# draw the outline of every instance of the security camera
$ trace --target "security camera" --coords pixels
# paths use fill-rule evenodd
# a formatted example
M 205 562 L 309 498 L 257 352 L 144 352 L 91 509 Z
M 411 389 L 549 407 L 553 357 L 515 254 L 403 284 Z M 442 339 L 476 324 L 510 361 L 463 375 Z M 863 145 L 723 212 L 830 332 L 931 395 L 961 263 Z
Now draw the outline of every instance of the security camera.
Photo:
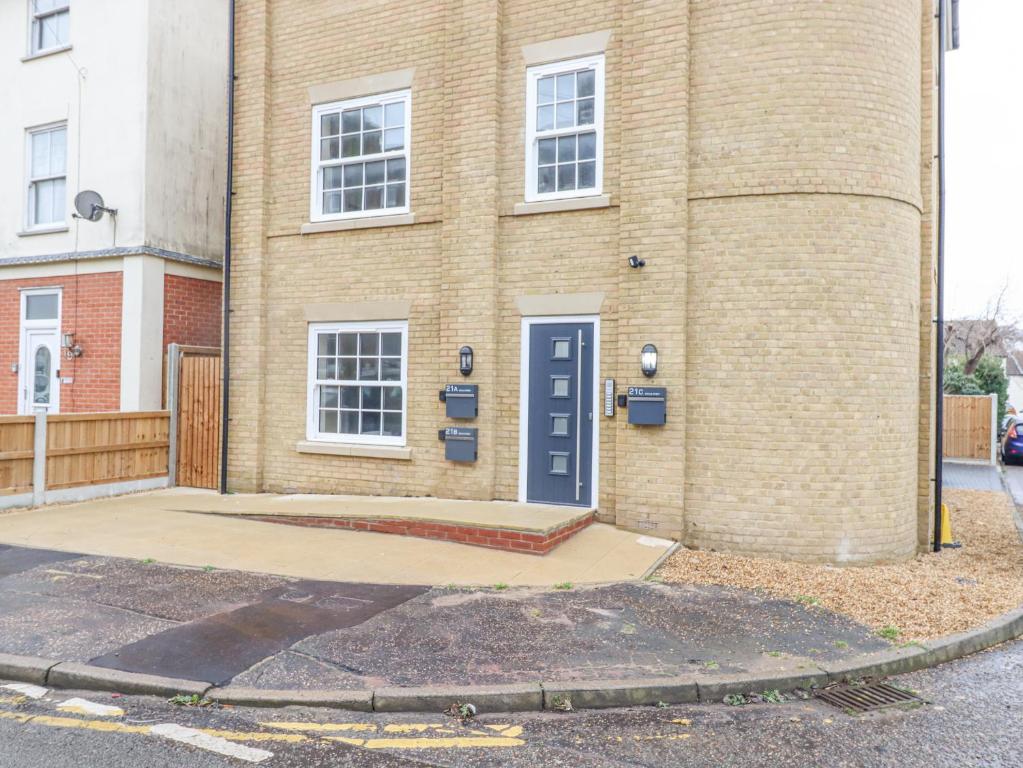
M 633 255 L 628 258 L 628 263 L 631 268 L 640 268 L 645 266 L 645 259 L 640 259 L 637 255 Z

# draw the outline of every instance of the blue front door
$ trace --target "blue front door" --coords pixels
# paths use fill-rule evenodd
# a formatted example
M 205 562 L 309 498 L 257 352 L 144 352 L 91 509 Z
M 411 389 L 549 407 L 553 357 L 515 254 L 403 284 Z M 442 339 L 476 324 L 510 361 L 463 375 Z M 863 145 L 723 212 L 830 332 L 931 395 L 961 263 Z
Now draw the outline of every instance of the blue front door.
M 562 323 L 535 323 L 530 326 L 529 345 L 527 456 L 526 497 L 529 502 L 585 506 L 591 506 L 593 498 L 592 475 L 594 323 L 566 322 Z

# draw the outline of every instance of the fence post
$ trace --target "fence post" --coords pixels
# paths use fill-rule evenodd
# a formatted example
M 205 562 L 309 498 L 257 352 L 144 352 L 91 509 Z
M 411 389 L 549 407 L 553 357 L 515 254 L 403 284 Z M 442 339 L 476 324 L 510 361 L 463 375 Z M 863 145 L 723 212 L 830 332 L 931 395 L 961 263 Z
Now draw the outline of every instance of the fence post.
M 179 402 L 180 389 L 179 381 L 181 353 L 179 345 L 171 342 L 168 346 L 168 394 L 167 401 L 169 413 L 168 478 L 168 487 L 176 487 L 176 482 Z
M 998 395 L 993 393 L 990 395 L 991 401 L 991 424 L 990 441 L 991 445 L 990 462 L 993 466 L 997 466 L 998 424 Z
M 45 504 L 47 434 L 47 408 L 35 408 L 33 460 L 33 506 L 41 506 Z

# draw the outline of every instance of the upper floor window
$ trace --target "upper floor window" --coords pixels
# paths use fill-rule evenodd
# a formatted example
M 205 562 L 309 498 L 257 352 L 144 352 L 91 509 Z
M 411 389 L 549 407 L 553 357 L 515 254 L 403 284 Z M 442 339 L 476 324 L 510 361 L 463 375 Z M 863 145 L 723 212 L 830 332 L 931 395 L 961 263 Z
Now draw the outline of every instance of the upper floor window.
M 525 200 L 534 201 L 596 195 L 602 191 L 604 84 L 604 55 L 532 67 L 527 70 L 526 181 Z
M 52 49 L 63 47 L 69 45 L 70 0 L 29 0 L 31 24 L 31 31 L 30 54 L 42 53 Z
M 28 183 L 27 222 L 29 228 L 51 226 L 65 223 L 66 186 L 66 124 L 60 124 L 28 131 Z
M 402 91 L 382 95 L 317 106 L 313 109 L 311 195 L 310 217 L 312 221 L 405 213 L 409 212 L 410 91 Z

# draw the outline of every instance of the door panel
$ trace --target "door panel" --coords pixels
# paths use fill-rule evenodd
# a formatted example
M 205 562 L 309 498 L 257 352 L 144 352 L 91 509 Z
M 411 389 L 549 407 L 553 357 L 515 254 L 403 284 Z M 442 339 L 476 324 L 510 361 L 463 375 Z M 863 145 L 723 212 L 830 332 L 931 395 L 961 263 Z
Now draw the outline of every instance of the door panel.
M 527 480 L 526 491 L 527 501 L 590 507 L 593 498 L 592 475 L 594 323 L 536 323 L 529 326 L 528 421 L 526 455 Z
M 46 408 L 49 413 L 59 413 L 59 381 L 58 377 L 60 361 L 57 331 L 26 329 L 25 334 L 22 386 L 22 412 L 28 414 L 41 407 Z

